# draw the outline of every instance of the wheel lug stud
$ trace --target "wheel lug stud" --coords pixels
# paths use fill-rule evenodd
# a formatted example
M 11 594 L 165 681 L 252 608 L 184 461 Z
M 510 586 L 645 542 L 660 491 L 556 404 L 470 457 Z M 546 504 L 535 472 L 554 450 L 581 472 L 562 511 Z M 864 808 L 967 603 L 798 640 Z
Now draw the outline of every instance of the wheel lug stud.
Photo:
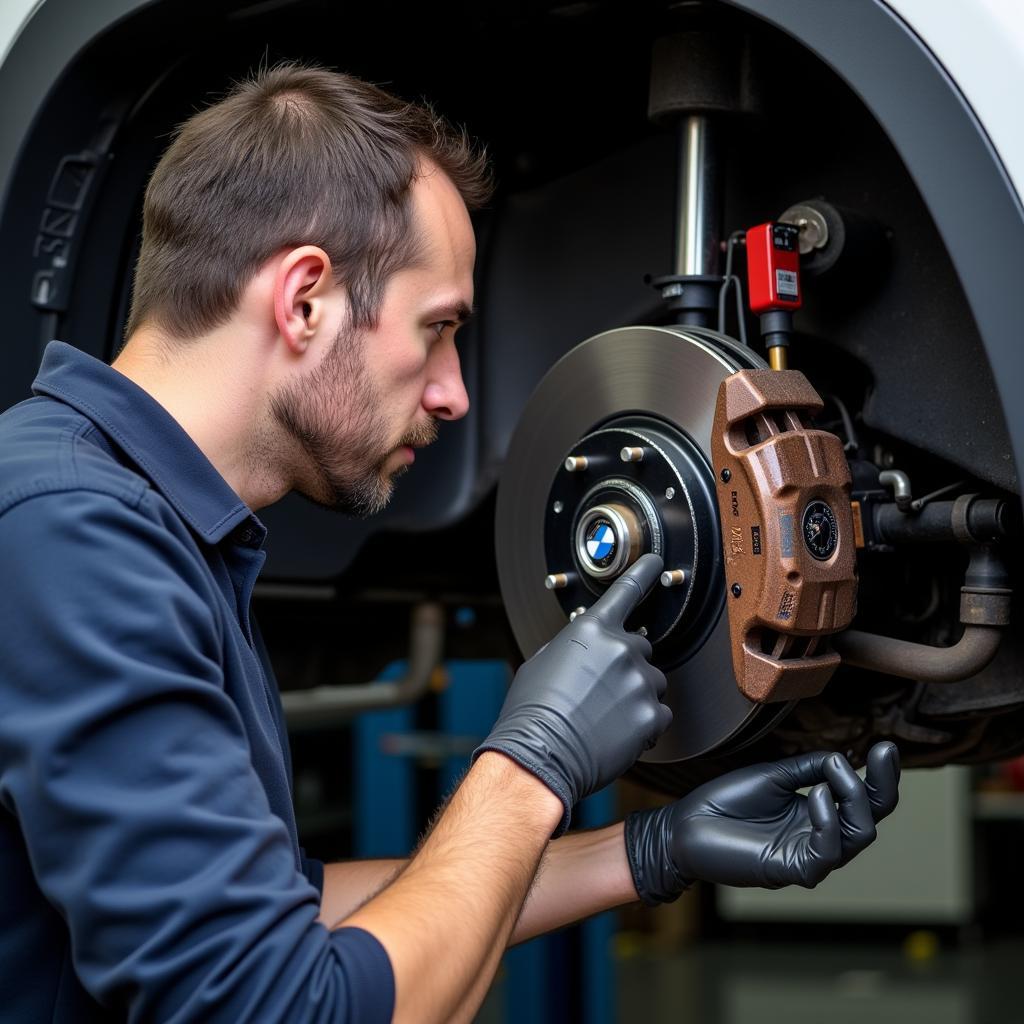
M 554 573 L 545 576 L 545 585 L 546 589 L 551 590 L 561 589 L 567 586 L 570 580 L 570 574 L 566 573 Z

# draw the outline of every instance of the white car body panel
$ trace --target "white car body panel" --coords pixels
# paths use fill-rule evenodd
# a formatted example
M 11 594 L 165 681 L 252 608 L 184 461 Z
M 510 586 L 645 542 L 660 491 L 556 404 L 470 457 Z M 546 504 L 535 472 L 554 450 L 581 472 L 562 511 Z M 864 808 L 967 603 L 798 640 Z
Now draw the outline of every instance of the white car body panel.
M 1019 197 L 1024 196 L 1024 131 L 1022 127 L 1021 99 L 1024 95 L 1024 4 L 1019 0 L 885 0 L 888 6 L 910 26 L 955 83 L 983 127 Z

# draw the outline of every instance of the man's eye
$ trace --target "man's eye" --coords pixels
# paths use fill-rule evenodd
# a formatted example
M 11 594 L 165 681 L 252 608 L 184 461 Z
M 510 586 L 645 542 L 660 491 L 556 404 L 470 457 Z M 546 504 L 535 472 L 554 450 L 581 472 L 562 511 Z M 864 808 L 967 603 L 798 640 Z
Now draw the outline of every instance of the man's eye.
M 444 330 L 448 327 L 455 327 L 458 325 L 453 321 L 447 320 L 432 324 L 431 326 L 436 330 L 439 339 L 443 336 Z

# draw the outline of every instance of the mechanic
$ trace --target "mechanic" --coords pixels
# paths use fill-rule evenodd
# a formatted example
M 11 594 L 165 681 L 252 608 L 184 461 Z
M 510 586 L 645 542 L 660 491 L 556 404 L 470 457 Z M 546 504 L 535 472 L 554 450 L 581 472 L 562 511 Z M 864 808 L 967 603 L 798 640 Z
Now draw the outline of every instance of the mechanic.
M 497 722 L 462 781 L 411 860 L 320 864 L 300 850 L 291 798 L 288 746 L 275 682 L 249 606 L 266 532 L 255 513 L 294 489 L 321 505 L 359 516 L 379 511 L 415 452 L 469 407 L 453 335 L 472 310 L 474 238 L 467 210 L 487 200 L 490 179 L 483 157 L 432 112 L 341 74 L 289 65 L 262 72 L 186 122 L 150 178 L 126 344 L 111 367 L 60 341 L 48 345 L 30 398 L 0 417 L 0 609 L 6 629 L 0 657 L 0 979 L 4 1019 L 41 1021 L 470 1021 L 507 945 L 615 905 L 672 900 L 698 878 L 734 885 L 814 885 L 865 847 L 897 800 L 898 758 L 892 744 L 873 748 L 863 783 L 840 754 L 816 753 L 738 770 L 671 804 L 599 831 L 563 836 L 574 804 L 622 774 L 669 724 L 664 675 L 649 663 L 650 644 L 623 624 L 660 572 L 660 559 L 648 554 L 517 672 Z

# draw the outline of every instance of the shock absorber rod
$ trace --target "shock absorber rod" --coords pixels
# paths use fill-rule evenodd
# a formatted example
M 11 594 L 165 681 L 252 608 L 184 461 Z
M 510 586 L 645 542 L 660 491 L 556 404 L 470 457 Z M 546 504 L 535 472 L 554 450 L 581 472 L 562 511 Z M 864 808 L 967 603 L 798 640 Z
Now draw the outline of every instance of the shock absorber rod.
M 720 225 L 720 169 L 717 162 L 716 127 L 703 113 L 680 117 L 678 124 L 678 155 L 677 213 L 674 269 L 674 275 L 691 277 L 712 276 L 717 273 L 721 230 Z
M 715 321 L 722 282 L 719 269 L 724 180 L 720 139 L 731 116 L 753 110 L 754 96 L 749 39 L 726 24 L 701 4 L 682 4 L 679 14 L 687 28 L 655 40 L 652 53 L 648 116 L 654 122 L 671 126 L 677 155 L 676 201 L 673 264 L 669 274 L 648 279 L 660 292 L 675 322 L 695 326 L 711 326 Z

